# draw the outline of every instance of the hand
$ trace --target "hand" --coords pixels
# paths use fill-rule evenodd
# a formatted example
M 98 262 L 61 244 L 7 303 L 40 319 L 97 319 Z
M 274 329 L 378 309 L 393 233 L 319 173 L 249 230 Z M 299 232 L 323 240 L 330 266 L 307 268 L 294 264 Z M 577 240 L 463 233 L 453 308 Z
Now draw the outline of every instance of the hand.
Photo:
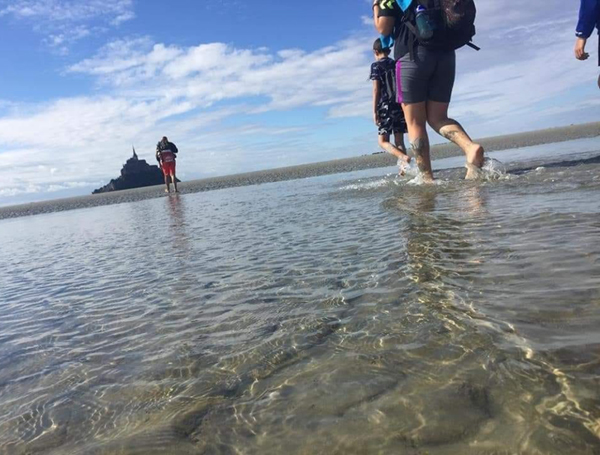
M 577 38 L 574 51 L 576 59 L 583 61 L 589 58 L 589 54 L 585 51 L 586 41 L 588 41 L 584 38 Z
M 380 121 L 379 120 L 377 113 L 374 113 L 373 115 L 373 119 L 376 126 L 379 126 Z

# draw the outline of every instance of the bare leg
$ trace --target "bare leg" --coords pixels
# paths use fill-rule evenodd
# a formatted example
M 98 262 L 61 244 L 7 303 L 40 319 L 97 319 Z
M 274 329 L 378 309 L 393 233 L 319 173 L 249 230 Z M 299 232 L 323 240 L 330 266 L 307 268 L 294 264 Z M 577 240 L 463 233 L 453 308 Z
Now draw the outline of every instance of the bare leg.
M 381 148 L 387 152 L 404 161 L 404 162 L 408 162 L 412 159 L 405 153 L 403 148 L 401 149 L 397 147 L 390 143 L 390 136 L 386 134 L 384 135 L 380 134 L 379 137 L 378 142 Z
M 427 117 L 429 125 L 437 132 L 444 137 L 454 143 L 462 149 L 466 156 L 468 170 L 466 177 L 468 179 L 477 177 L 477 168 L 481 168 L 484 160 L 484 149 L 480 144 L 474 143 L 469 136 L 458 122 L 448 117 L 448 103 L 444 103 L 429 101 L 427 103 Z
M 426 127 L 427 119 L 426 102 L 407 104 L 403 103 L 402 105 L 406 120 L 408 129 L 408 135 L 412 151 L 416 159 L 417 166 L 423 175 L 424 181 L 431 183 L 434 179 L 431 165 L 430 154 L 430 147 Z
M 173 174 L 175 173 L 171 174 L 171 180 L 173 184 L 174 188 L 174 190 L 177 194 L 178 190 L 177 185 L 177 180 L 175 174 Z
M 397 131 L 398 132 L 394 132 L 394 140 L 396 148 L 397 148 L 401 151 L 406 154 L 406 148 L 404 140 L 404 133 Z
M 404 141 L 404 133 L 397 130 L 394 134 L 394 140 L 396 148 L 401 151 L 406 155 L 399 159 L 399 175 L 402 176 L 406 175 L 406 165 L 412 161 L 412 158 L 406 154 L 406 147 Z M 401 159 L 401 164 L 400 162 Z
M 165 192 L 170 193 L 169 179 L 169 175 L 168 174 L 164 174 L 164 177 L 166 188 Z

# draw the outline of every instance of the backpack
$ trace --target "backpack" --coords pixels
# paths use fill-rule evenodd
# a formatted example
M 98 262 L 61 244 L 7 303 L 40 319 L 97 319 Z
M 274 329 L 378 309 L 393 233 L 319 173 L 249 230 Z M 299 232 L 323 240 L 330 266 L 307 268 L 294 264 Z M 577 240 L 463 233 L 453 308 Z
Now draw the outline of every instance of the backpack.
M 456 50 L 466 45 L 476 50 L 481 50 L 471 42 L 473 37 L 476 33 L 475 26 L 476 9 L 474 0 L 414 0 L 410 7 L 405 11 L 402 20 L 409 33 L 409 48 L 412 59 L 416 43 L 428 48 L 444 50 Z M 424 22 L 432 31 L 431 36 L 423 36 L 420 27 Z M 417 7 L 426 9 L 417 17 Z

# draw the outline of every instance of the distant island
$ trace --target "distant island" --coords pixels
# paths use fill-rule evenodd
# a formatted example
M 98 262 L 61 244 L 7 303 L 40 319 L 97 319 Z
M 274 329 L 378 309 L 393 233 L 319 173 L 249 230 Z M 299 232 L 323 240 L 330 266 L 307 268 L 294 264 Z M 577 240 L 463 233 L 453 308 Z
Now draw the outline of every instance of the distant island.
M 155 165 L 150 165 L 144 160 L 139 159 L 133 148 L 133 156 L 126 161 L 121 170 L 121 176 L 112 180 L 106 185 L 98 189 L 94 190 L 92 194 L 97 194 L 130 189 L 159 185 L 164 183 L 164 178 L 161 170 Z

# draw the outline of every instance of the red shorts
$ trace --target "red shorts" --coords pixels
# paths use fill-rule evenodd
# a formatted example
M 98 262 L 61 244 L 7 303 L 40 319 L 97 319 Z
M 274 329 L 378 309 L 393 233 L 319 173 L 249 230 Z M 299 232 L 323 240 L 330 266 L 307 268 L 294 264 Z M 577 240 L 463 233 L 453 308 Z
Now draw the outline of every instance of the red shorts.
M 175 175 L 176 164 L 174 160 L 170 162 L 163 162 L 161 167 L 164 175 Z

